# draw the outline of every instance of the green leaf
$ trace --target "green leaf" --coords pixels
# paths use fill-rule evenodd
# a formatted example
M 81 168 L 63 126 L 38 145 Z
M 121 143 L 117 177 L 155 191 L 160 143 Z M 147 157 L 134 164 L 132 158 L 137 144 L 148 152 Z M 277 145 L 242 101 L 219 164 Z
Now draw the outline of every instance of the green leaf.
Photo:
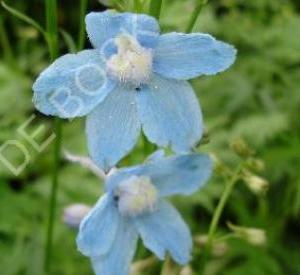
M 36 21 L 29 17 L 25 14 L 19 11 L 8 5 L 3 1 L 2 0 L 1 4 L 4 9 L 5 9 L 14 16 L 32 26 L 36 29 L 45 37 L 46 37 L 46 33 L 45 31 Z
M 64 41 L 66 44 L 68 48 L 68 52 L 72 53 L 76 53 L 77 51 L 77 47 L 75 42 L 71 35 L 66 31 L 62 29 L 60 29 L 60 32 L 62 36 Z

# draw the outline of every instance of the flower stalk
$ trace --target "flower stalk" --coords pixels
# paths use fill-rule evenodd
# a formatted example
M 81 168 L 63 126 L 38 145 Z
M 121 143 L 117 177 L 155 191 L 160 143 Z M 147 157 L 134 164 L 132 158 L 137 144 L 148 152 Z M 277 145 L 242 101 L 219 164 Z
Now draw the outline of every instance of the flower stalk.
M 83 49 L 85 42 L 86 37 L 85 34 L 85 17 L 88 4 L 88 0 L 81 0 L 80 3 L 80 24 L 79 28 L 78 43 L 78 49 L 79 51 Z
M 214 239 L 215 233 L 225 206 L 228 200 L 228 199 L 240 177 L 243 166 L 243 164 L 240 164 L 229 180 L 226 184 L 224 191 L 218 204 L 214 212 L 212 220 L 210 224 L 209 229 L 207 241 L 206 245 L 204 249 L 204 254 L 202 260 L 201 270 L 203 273 L 208 258 L 210 253 L 211 249 Z
M 58 183 L 59 177 L 58 177 L 60 157 L 62 129 L 61 122 L 59 118 L 55 118 L 54 123 L 54 132 L 56 136 L 54 147 L 52 178 L 51 192 L 50 197 L 49 210 L 49 214 L 47 230 L 47 235 L 45 251 L 45 260 L 44 267 L 46 271 L 49 271 L 51 265 L 52 251 L 53 240 L 54 224 L 55 216 L 56 212 L 57 196 Z M 58 55 L 58 37 L 57 14 L 57 4 L 56 0 L 46 0 L 45 4 L 46 18 L 46 32 L 49 50 L 50 56 L 51 61 L 54 61 Z
M 161 11 L 162 1 L 163 0 L 152 0 L 150 3 L 149 14 L 154 17 L 158 20 L 159 20 Z
M 198 2 L 193 12 L 187 27 L 186 29 L 186 33 L 188 33 L 192 32 L 193 29 L 195 24 L 202 9 L 208 2 L 208 0 L 198 0 Z
M 137 13 L 141 13 L 143 9 L 143 5 L 141 1 L 142 0 L 134 0 L 134 11 Z
M 13 63 L 13 55 L 12 51 L 7 34 L 7 33 L 4 27 L 4 21 L 2 17 L 0 17 L 0 41 L 2 49 L 4 54 L 3 55 L 4 58 L 8 65 Z

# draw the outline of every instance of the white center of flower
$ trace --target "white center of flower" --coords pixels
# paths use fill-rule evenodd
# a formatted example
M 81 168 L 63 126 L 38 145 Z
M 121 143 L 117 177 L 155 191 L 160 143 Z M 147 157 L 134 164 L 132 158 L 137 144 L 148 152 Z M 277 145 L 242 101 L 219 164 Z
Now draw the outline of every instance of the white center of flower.
M 121 214 L 125 215 L 134 216 L 142 213 L 146 211 L 153 211 L 155 204 L 157 200 L 157 190 L 151 181 L 149 177 L 141 176 L 133 176 L 128 179 L 122 182 L 117 189 L 115 194 L 118 199 L 118 207 Z
M 149 80 L 152 68 L 152 51 L 141 46 L 137 40 L 134 37 L 126 35 L 121 35 L 114 39 L 118 50 L 117 54 L 113 55 L 108 59 L 107 63 L 107 67 L 108 71 L 112 76 L 116 78 L 121 82 L 130 83 L 134 85 L 138 86 L 142 84 L 146 84 Z

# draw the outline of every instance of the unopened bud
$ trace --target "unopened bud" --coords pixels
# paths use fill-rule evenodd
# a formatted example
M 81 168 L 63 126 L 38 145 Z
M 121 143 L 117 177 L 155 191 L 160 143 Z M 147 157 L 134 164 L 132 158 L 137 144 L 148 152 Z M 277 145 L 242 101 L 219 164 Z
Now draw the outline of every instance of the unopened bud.
M 237 138 L 233 140 L 230 145 L 231 149 L 238 155 L 243 158 L 247 158 L 253 155 L 254 153 L 254 152 L 249 146 L 244 139 L 240 138 Z
M 141 274 L 142 271 L 146 270 L 157 263 L 158 259 L 154 256 L 152 256 L 145 259 L 134 262 L 131 266 L 130 273 L 132 275 L 136 275 Z
M 204 248 L 206 245 L 208 240 L 208 236 L 206 235 L 197 235 L 194 239 L 196 244 L 201 248 Z
M 264 195 L 268 190 L 269 186 L 269 182 L 263 178 L 253 174 L 249 172 L 244 172 L 244 176 L 243 177 L 244 181 L 250 190 L 254 193 L 258 195 Z
M 162 267 L 161 273 L 159 274 L 164 275 L 174 274 L 178 273 L 178 266 L 176 265 L 175 264 L 170 257 L 171 256 L 167 256 Z
M 76 204 L 73 204 L 65 208 L 63 214 L 63 222 L 70 227 L 73 228 L 77 229 L 79 226 L 84 217 L 88 214 L 91 209 L 92 208 L 84 204 L 78 204 L 80 203 Z
M 264 161 L 263 161 L 259 159 L 252 158 L 248 160 L 247 160 L 246 164 L 247 166 L 250 170 L 254 170 L 256 172 L 263 172 L 265 169 L 265 165 Z
M 234 232 L 236 236 L 247 241 L 248 242 L 254 245 L 261 246 L 265 244 L 267 240 L 266 234 L 264 230 L 256 228 L 250 228 L 234 225 L 231 223 L 227 223 L 228 227 Z
M 193 271 L 191 267 L 190 266 L 186 266 L 182 268 L 179 274 L 182 275 L 193 275 Z
M 218 159 L 218 156 L 213 153 L 212 154 L 211 152 L 210 157 L 212 160 L 214 165 L 214 169 L 216 173 L 217 174 L 222 176 L 223 175 L 227 175 L 228 173 L 229 168 L 225 165 L 225 163 L 221 161 L 219 157 Z
M 228 251 L 228 245 L 224 242 L 213 242 L 212 246 L 212 250 L 211 252 L 213 256 L 217 257 L 221 257 L 225 255 Z M 204 249 L 207 244 L 208 240 L 208 236 L 206 235 L 200 235 L 195 237 L 195 243 L 202 249 Z

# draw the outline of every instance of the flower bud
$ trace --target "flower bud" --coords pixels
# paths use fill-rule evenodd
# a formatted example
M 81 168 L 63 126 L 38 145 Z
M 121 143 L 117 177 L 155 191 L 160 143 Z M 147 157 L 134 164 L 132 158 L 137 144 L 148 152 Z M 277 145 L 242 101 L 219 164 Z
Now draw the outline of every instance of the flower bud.
M 250 228 L 233 225 L 232 223 L 228 222 L 227 224 L 230 229 L 234 232 L 236 236 L 240 238 L 245 240 L 250 243 L 257 246 L 261 246 L 265 244 L 267 240 L 266 234 L 264 230 L 256 228 Z
M 92 208 L 84 204 L 81 204 L 77 203 L 79 204 L 74 204 L 70 205 L 64 209 L 63 216 L 63 222 L 71 228 L 73 228 L 77 229 L 79 226 L 84 217 L 88 214 L 91 209 Z
M 244 181 L 250 190 L 254 193 L 258 195 L 265 195 L 268 190 L 269 186 L 269 182 L 263 178 L 253 174 L 247 171 L 245 172 L 244 170 L 244 175 L 243 177 Z
M 181 275 L 193 275 L 193 271 L 191 267 L 189 266 L 185 266 L 181 269 L 180 274 Z
M 254 152 L 249 146 L 244 139 L 240 138 L 237 138 L 233 140 L 230 145 L 231 149 L 238 155 L 243 158 L 247 158 L 253 155 L 254 153 Z
M 135 262 L 131 265 L 130 272 L 131 275 L 136 275 L 141 274 L 141 272 L 149 268 L 157 263 L 158 259 L 154 256 L 151 256 L 147 258 L 142 260 L 139 260 Z
M 216 257 L 221 257 L 225 255 L 228 251 L 228 245 L 224 242 L 213 242 L 212 247 L 212 255 Z M 195 243 L 203 250 L 207 244 L 208 240 L 208 236 L 206 235 L 200 235 L 195 237 Z
M 246 164 L 247 166 L 250 170 L 254 170 L 256 172 L 263 172 L 265 169 L 265 165 L 264 161 L 263 161 L 259 159 L 252 158 L 248 160 L 247 160 Z
M 221 161 L 219 157 L 218 159 L 218 156 L 213 153 L 212 154 L 211 152 L 210 157 L 212 160 L 214 165 L 214 169 L 216 173 L 217 174 L 222 176 L 223 175 L 227 175 L 228 173 L 229 168 L 225 165 L 225 163 Z

